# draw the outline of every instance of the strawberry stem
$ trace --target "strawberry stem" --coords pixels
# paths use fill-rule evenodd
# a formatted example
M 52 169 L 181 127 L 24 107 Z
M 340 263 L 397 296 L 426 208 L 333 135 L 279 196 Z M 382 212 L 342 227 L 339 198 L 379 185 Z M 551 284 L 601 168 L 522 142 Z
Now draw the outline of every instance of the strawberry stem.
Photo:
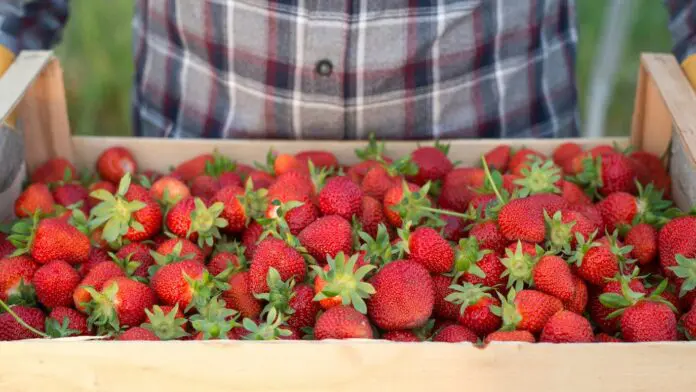
M 13 317 L 21 326 L 35 334 L 44 338 L 50 338 L 50 336 L 34 328 L 29 325 L 20 317 L 13 311 L 11 309 L 4 301 L 0 300 L 0 307 Z
M 490 182 L 491 186 L 491 187 L 497 198 L 500 203 L 502 204 L 505 202 L 495 183 L 495 182 L 492 177 L 492 175 L 489 168 L 484 156 L 482 154 L 481 158 L 484 171 L 486 179 Z

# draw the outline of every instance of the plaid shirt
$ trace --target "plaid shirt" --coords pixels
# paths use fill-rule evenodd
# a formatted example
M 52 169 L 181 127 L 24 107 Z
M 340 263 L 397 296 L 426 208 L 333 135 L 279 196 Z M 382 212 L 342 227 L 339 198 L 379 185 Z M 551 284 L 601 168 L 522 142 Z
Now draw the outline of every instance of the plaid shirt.
M 135 135 L 161 137 L 362 139 L 372 130 L 380 137 L 392 139 L 543 137 L 578 136 L 577 94 L 575 84 L 576 26 L 574 0 L 381 0 L 377 1 L 311 0 L 139 0 L 133 21 L 135 74 L 133 94 L 133 112 Z M 0 43 L 15 52 L 23 49 L 48 48 L 57 43 L 68 14 L 68 0 L 17 1 L 7 0 L 0 7 Z M 665 0 L 675 41 L 674 51 L 680 60 L 693 52 L 696 2 L 688 0 Z

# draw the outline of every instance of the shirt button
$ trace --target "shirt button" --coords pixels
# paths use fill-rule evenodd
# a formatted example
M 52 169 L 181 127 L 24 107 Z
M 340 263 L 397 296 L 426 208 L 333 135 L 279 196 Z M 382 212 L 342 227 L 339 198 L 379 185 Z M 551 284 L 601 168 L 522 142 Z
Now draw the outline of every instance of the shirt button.
M 315 72 L 321 76 L 329 76 L 331 75 L 333 66 L 331 62 L 327 59 L 324 59 L 317 62 Z

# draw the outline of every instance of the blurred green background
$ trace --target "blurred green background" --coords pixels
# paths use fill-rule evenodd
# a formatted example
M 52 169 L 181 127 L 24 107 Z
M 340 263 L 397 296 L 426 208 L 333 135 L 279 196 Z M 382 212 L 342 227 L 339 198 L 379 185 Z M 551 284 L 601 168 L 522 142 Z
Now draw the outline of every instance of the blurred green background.
M 72 14 L 62 42 L 57 51 L 64 65 L 72 131 L 77 134 L 130 135 L 129 103 L 133 68 L 131 49 L 131 20 L 134 0 L 103 1 L 89 0 L 72 0 Z M 635 20 L 623 54 L 623 65 L 618 72 L 617 82 L 607 121 L 607 135 L 626 135 L 629 131 L 640 51 L 668 52 L 671 48 L 671 37 L 667 29 L 668 16 L 662 2 L 658 0 L 633 0 L 635 11 Z M 581 111 L 585 106 L 584 101 L 593 61 L 608 0 L 576 0 L 579 22 L 578 84 L 581 100 Z

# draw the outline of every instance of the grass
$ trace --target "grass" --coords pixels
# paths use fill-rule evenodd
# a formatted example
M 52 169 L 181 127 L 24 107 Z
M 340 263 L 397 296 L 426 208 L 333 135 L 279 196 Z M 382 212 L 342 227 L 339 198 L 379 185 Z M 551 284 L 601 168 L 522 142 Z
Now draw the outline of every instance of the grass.
M 64 40 L 56 50 L 64 66 L 70 119 L 74 134 L 129 135 L 131 126 L 129 108 L 133 67 L 131 49 L 131 22 L 134 0 L 125 0 L 106 2 L 91 0 L 73 0 L 71 8 L 71 19 L 65 32 Z M 609 109 L 607 123 L 607 135 L 624 135 L 629 132 L 640 52 L 650 51 L 669 52 L 671 47 L 671 38 L 667 29 L 667 13 L 661 1 L 653 0 L 632 0 L 636 8 L 634 24 L 623 54 L 623 65 L 619 70 L 613 98 Z M 607 0 L 577 0 L 578 21 L 579 27 L 578 72 L 577 81 L 581 99 L 580 106 L 582 111 L 585 106 L 586 87 L 590 78 L 593 59 L 600 36 Z

